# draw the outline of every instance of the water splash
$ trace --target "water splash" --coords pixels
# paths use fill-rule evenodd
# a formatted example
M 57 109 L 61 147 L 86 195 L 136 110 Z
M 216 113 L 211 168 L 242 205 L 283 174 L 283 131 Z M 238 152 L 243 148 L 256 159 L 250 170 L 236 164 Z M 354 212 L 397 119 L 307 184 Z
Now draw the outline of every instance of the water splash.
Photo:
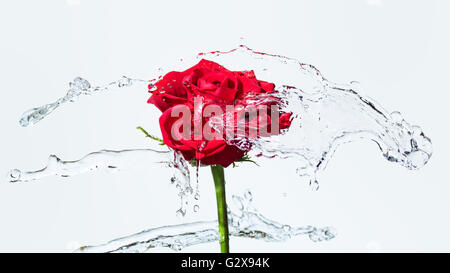
M 218 227 L 218 221 L 204 221 L 177 225 L 160 227 L 147 230 L 128 236 L 116 239 L 102 245 L 81 247 L 77 252 L 145 252 L 152 248 L 168 247 L 175 251 L 179 251 L 190 246 L 212 242 L 219 240 Z M 332 239 L 336 236 L 336 232 L 332 227 L 316 228 L 312 226 L 294 227 L 276 222 L 267 218 L 251 206 L 252 196 L 249 190 L 243 197 L 239 196 L 233 196 L 228 213 L 230 235 L 236 237 L 249 238 L 261 240 L 268 242 L 282 242 L 297 236 L 307 236 L 314 242 L 318 242 Z
M 135 164 L 137 157 L 143 155 L 148 156 L 150 162 L 164 163 L 165 162 L 169 163 L 168 158 L 169 151 L 165 151 L 149 149 L 132 149 L 128 150 L 115 151 L 111 150 L 103 150 L 90 153 L 78 160 L 70 161 L 65 161 L 54 155 L 49 155 L 47 166 L 37 171 L 23 171 L 16 169 L 11 170 L 7 175 L 8 180 L 12 183 L 21 182 L 29 182 L 51 176 L 67 177 L 93 171 L 104 170 L 116 170 L 125 169 Z
M 399 112 L 388 113 L 377 102 L 359 93 L 359 84 L 355 82 L 348 84 L 336 84 L 329 81 L 313 66 L 299 62 L 298 60 L 282 56 L 256 52 L 245 46 L 222 53 L 218 51 L 200 54 L 198 58 L 205 58 L 219 63 L 233 70 L 238 70 L 246 66 L 253 68 L 257 77 L 276 84 L 276 93 L 248 97 L 249 108 L 267 101 L 276 99 L 280 102 L 281 110 L 285 112 L 292 112 L 294 117 L 288 133 L 267 137 L 253 139 L 237 134 L 232 138 L 227 139 L 228 143 L 244 149 L 252 148 L 252 155 L 257 156 L 287 158 L 294 158 L 298 164 L 297 173 L 301 176 L 306 178 L 312 186 L 318 189 L 317 175 L 319 171 L 324 170 L 335 151 L 340 145 L 362 139 L 368 139 L 374 141 L 378 146 L 387 160 L 398 163 L 409 169 L 418 169 L 425 165 L 432 155 L 432 147 L 431 140 L 425 135 L 420 127 L 412 125 L 405 120 Z M 238 122 L 224 122 L 228 117 L 219 116 L 210 120 L 210 125 L 218 131 L 237 131 Z M 245 108 L 240 111 L 249 111 Z
M 414 126 L 404 120 L 399 112 L 389 113 L 373 100 L 361 94 L 357 83 L 337 84 L 328 81 L 314 66 L 302 63 L 295 59 L 253 51 L 244 45 L 226 52 L 218 51 L 198 54 L 191 64 L 203 58 L 217 62 L 231 70 L 240 71 L 253 69 L 258 79 L 274 83 L 278 93 L 248 98 L 250 104 L 262 103 L 268 99 L 278 99 L 283 111 L 292 112 L 294 118 L 288 133 L 269 137 L 263 137 L 249 141 L 240 135 L 228 142 L 242 148 L 252 146 L 252 155 L 271 158 L 294 159 L 298 165 L 297 172 L 301 177 L 305 177 L 314 188 L 318 189 L 317 174 L 324 170 L 336 149 L 342 144 L 364 139 L 372 140 L 377 144 L 387 160 L 398 163 L 409 169 L 417 169 L 425 165 L 432 155 L 431 141 L 418 126 Z M 198 197 L 198 184 L 192 189 L 191 175 L 195 170 L 197 182 L 198 168 L 185 161 L 181 155 L 172 151 L 157 151 L 149 149 L 118 151 L 101 151 L 89 154 L 78 161 L 64 161 L 54 156 L 50 157 L 48 165 L 39 171 L 25 172 L 14 169 L 8 175 L 9 182 L 27 182 L 51 175 L 68 176 L 99 169 L 118 170 L 133 162 L 132 158 L 141 154 L 149 155 L 156 163 L 162 163 L 176 170 L 170 180 L 178 188 L 181 204 L 177 214 L 184 217 L 190 203 L 194 204 Z M 207 221 L 151 229 L 98 246 L 81 248 L 80 251 L 109 252 L 145 251 L 149 248 L 158 247 L 169 247 L 176 250 L 192 245 L 218 240 L 217 221 Z M 318 229 L 310 226 L 295 228 L 269 220 L 248 205 L 253 197 L 248 193 L 243 197 L 234 197 L 234 203 L 238 207 L 229 211 L 230 231 L 232 236 L 260 239 L 268 241 L 281 241 L 297 235 L 308 235 L 311 240 L 316 241 L 331 239 L 336 235 L 331 228 Z M 101 87 L 92 87 L 85 79 L 77 78 L 71 83 L 67 95 L 53 103 L 29 110 L 22 117 L 20 123 L 24 127 L 40 121 L 65 102 L 73 101 L 82 95 L 89 95 L 115 87 L 129 86 L 136 81 L 149 83 L 153 81 L 135 80 L 126 77 Z M 211 125 L 217 130 L 229 130 L 221 120 L 212 118 Z M 190 61 L 183 59 L 184 70 Z M 198 210 L 195 204 L 193 210 Z
M 111 150 L 103 150 L 90 153 L 77 160 L 68 161 L 62 160 L 55 155 L 50 155 L 46 166 L 39 170 L 33 171 L 24 171 L 17 169 L 11 170 L 7 175 L 7 179 L 9 183 L 29 182 L 52 176 L 57 176 L 65 178 L 89 172 L 105 170 L 106 171 L 117 171 L 131 169 L 141 162 L 145 162 L 146 168 L 154 168 L 159 169 L 162 167 L 172 171 L 170 182 L 176 186 L 180 200 L 180 207 L 176 214 L 181 217 L 185 216 L 189 207 L 192 207 L 194 211 L 198 211 L 195 206 L 198 200 L 198 190 L 194 192 L 191 179 L 192 166 L 186 162 L 181 154 L 165 147 L 157 149 L 130 149 L 117 151 Z
M 385 158 L 390 161 L 399 163 L 409 169 L 417 169 L 425 165 L 433 154 L 431 141 L 418 126 L 410 125 L 397 111 L 390 113 L 382 108 L 377 102 L 361 94 L 358 83 L 338 84 L 328 81 L 317 68 L 292 58 L 255 51 L 242 45 L 237 48 L 225 52 L 219 51 L 200 53 L 191 60 L 185 58 L 182 62 L 184 70 L 190 61 L 192 65 L 200 59 L 209 59 L 219 63 L 231 70 L 241 71 L 252 69 L 258 78 L 275 84 L 277 92 L 247 98 L 249 105 L 263 104 L 267 100 L 278 99 L 283 112 L 293 112 L 293 121 L 288 133 L 269 137 L 263 137 L 249 141 L 246 137 L 237 135 L 234 139 L 227 139 L 228 143 L 246 150 L 251 146 L 251 155 L 272 158 L 294 158 L 298 163 L 297 173 L 308 181 L 314 188 L 318 189 L 318 174 L 325 168 L 335 151 L 340 145 L 362 139 L 369 139 L 377 143 Z M 120 87 L 129 86 L 136 82 L 152 83 L 163 75 L 157 75 L 152 81 L 136 80 L 126 77 L 101 87 L 92 87 L 85 79 L 77 78 L 70 84 L 70 89 L 66 96 L 53 103 L 26 111 L 20 122 L 23 127 L 38 122 L 64 102 L 73 101 L 81 95 L 88 95 L 116 86 Z M 210 125 L 217 130 L 236 130 L 236 128 L 227 128 L 228 124 L 237 124 L 232 122 L 225 125 L 221 116 L 210 120 Z M 194 196 L 198 196 L 197 185 Z M 178 213 L 185 214 L 185 208 Z M 190 192 L 190 185 L 185 191 Z M 163 73 L 161 68 L 158 73 Z
M 197 165 L 193 166 L 183 158 L 181 154 L 170 150 L 142 149 L 130 149 L 121 151 L 104 150 L 90 153 L 78 160 L 68 161 L 62 160 L 54 155 L 50 156 L 47 166 L 37 171 L 22 171 L 15 169 L 7 174 L 10 183 L 29 182 L 51 176 L 68 177 L 84 173 L 103 170 L 112 171 L 124 170 L 135 166 L 137 162 L 146 162 L 146 168 L 152 167 L 159 168 L 163 165 L 173 172 L 170 182 L 175 185 L 179 192 L 180 202 L 180 208 L 177 212 L 178 216 L 182 217 L 186 215 L 189 206 L 193 206 L 193 212 L 198 211 L 198 191 L 193 190 L 191 183 L 197 183 L 198 176 L 191 177 L 192 170 L 197 170 Z M 89 246 L 80 248 L 79 252 L 144 252 L 150 248 L 167 247 L 177 251 L 189 246 L 211 242 L 218 240 L 217 221 L 204 221 L 170 226 L 160 227 L 143 231 L 133 235 L 117 239 L 100 246 Z M 243 196 L 234 196 L 229 204 L 229 227 L 231 236 L 257 239 L 272 242 L 281 242 L 296 236 L 305 235 L 315 242 L 330 240 L 336 236 L 336 232 L 332 227 L 316 228 L 311 226 L 297 227 L 278 223 L 265 217 L 250 205 L 253 199 L 252 192 L 247 191 Z
M 137 79 L 132 79 L 125 76 L 118 80 L 102 86 L 93 86 L 86 80 L 80 77 L 76 77 L 73 81 L 69 83 L 69 89 L 64 97 L 59 98 L 58 100 L 52 103 L 47 104 L 40 107 L 33 108 L 23 113 L 21 117 L 19 122 L 21 126 L 26 127 L 30 125 L 33 125 L 40 121 L 50 114 L 56 109 L 63 104 L 69 102 L 73 102 L 79 99 L 80 96 L 87 95 L 91 95 L 96 93 L 103 92 L 108 90 L 112 87 L 128 87 L 138 82 L 143 83 L 148 82 L 148 81 Z
M 179 217 L 184 217 L 191 206 L 194 212 L 199 211 L 195 209 L 197 205 L 196 194 L 199 194 L 192 187 L 192 179 L 193 179 L 191 175 L 192 171 L 192 166 L 184 158 L 181 153 L 172 151 L 173 156 L 171 161 L 169 162 L 168 166 L 174 168 L 175 172 L 171 179 L 171 181 L 176 187 L 178 191 L 178 195 L 180 200 L 180 207 L 175 214 Z M 198 175 L 198 173 L 195 174 Z

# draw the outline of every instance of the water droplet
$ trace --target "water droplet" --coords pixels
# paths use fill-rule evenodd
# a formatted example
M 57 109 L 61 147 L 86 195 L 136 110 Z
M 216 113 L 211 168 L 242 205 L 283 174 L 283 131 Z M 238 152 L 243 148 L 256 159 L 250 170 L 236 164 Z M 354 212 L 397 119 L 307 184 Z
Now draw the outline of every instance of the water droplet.
M 9 183 L 10 182 L 16 182 L 20 180 L 21 178 L 21 171 L 17 169 L 12 169 L 14 170 L 11 170 L 7 176 L 8 176 Z
M 310 186 L 313 191 L 318 191 L 320 187 L 319 182 L 316 180 L 312 180 L 314 181 L 310 181 Z
M 325 227 L 319 229 L 315 228 L 312 232 L 309 233 L 309 238 L 314 242 L 318 242 L 326 240 L 330 240 L 337 236 L 337 232 L 334 228 L 330 227 Z
M 391 113 L 390 116 L 393 122 L 395 122 L 397 124 L 401 124 L 403 120 L 403 118 L 400 112 L 396 111 L 395 111 Z
M 190 195 L 194 192 L 193 191 L 192 187 L 188 186 L 185 190 L 185 193 L 189 195 Z
M 178 211 L 177 209 L 176 215 L 178 218 L 182 218 L 186 215 L 186 211 L 182 208 L 181 207 Z
M 252 201 L 253 197 L 251 191 L 247 190 L 244 195 L 244 198 L 248 201 Z
M 118 87 L 127 87 L 131 86 L 133 82 L 132 79 L 129 78 L 125 76 L 121 76 L 123 77 L 118 81 Z
M 180 251 L 182 250 L 182 246 L 179 244 L 173 244 L 169 247 L 173 250 L 176 251 Z
M 80 77 L 76 77 L 69 85 L 71 87 L 80 90 L 87 90 L 91 87 L 90 83 L 86 80 Z
M 357 92 L 359 92 L 361 90 L 361 86 L 360 82 L 356 81 L 352 81 L 351 80 L 350 85 L 352 89 L 353 90 Z
M 291 230 L 291 226 L 287 225 L 283 225 L 282 228 L 285 232 L 290 232 Z

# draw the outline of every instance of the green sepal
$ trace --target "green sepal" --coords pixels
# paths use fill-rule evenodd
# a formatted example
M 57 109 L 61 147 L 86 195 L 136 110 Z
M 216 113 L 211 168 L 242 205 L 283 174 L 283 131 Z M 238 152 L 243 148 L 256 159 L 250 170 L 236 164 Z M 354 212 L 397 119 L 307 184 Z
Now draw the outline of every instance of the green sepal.
M 136 127 L 136 129 L 140 130 L 142 132 L 147 136 L 145 137 L 148 137 L 160 143 L 158 144 L 161 145 L 165 145 L 163 140 L 150 134 L 144 129 L 140 126 Z

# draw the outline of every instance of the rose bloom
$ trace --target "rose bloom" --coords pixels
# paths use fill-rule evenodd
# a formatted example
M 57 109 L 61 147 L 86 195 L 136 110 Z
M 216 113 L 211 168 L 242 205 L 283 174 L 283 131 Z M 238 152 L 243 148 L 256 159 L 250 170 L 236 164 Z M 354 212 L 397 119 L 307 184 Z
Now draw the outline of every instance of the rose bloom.
M 155 105 L 163 113 L 159 120 L 164 143 L 174 150 L 181 152 L 187 161 L 197 160 L 204 165 L 213 165 L 217 164 L 226 167 L 235 161 L 241 159 L 251 148 L 251 144 L 247 150 L 242 150 L 235 146 L 227 143 L 224 139 L 224 132 L 219 132 L 210 127 L 208 115 L 201 114 L 199 119 L 195 117 L 194 111 L 202 113 L 206 106 L 213 105 L 226 113 L 227 107 L 237 105 L 245 107 L 251 103 L 246 99 L 263 94 L 269 94 L 275 92 L 275 84 L 256 79 L 254 71 L 230 71 L 215 62 L 203 59 L 196 65 L 182 72 L 173 71 L 168 73 L 153 85 L 149 85 L 152 95 L 147 102 Z M 266 136 L 263 131 L 272 134 L 279 134 L 281 129 L 287 129 L 291 123 L 291 113 L 279 113 L 279 121 L 271 121 L 271 105 L 277 104 L 277 100 L 268 100 L 254 107 L 258 108 L 265 106 L 267 110 L 259 111 L 257 116 L 246 114 L 232 113 L 235 117 L 235 124 L 231 124 L 231 128 L 238 124 L 244 124 L 248 127 L 256 128 L 256 137 Z M 173 129 L 177 121 L 181 119 L 180 115 L 181 109 L 189 109 L 192 127 L 189 133 L 176 130 L 174 136 Z M 213 139 L 200 136 L 200 139 L 194 136 L 194 126 L 200 125 L 201 130 L 206 127 L 214 137 Z M 273 122 L 278 122 L 278 128 L 277 132 L 271 132 Z M 199 106 L 193 102 L 201 100 L 200 109 L 193 109 Z M 247 127 L 245 132 L 249 133 Z

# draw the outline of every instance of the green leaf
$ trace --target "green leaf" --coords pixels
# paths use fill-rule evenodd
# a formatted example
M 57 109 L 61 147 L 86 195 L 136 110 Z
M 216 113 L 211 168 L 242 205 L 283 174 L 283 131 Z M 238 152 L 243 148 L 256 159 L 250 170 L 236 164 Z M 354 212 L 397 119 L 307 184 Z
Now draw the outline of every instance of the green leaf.
M 148 137 L 154 140 L 159 142 L 159 145 L 165 145 L 163 140 L 150 134 L 144 129 L 140 126 L 136 127 L 136 129 L 140 130 L 142 132 L 147 136 L 145 137 Z
M 250 162 L 258 166 L 260 165 L 258 164 L 253 160 L 250 159 L 250 156 L 246 155 L 241 158 L 235 161 L 238 162 Z M 235 167 L 235 165 L 233 162 L 233 167 Z

